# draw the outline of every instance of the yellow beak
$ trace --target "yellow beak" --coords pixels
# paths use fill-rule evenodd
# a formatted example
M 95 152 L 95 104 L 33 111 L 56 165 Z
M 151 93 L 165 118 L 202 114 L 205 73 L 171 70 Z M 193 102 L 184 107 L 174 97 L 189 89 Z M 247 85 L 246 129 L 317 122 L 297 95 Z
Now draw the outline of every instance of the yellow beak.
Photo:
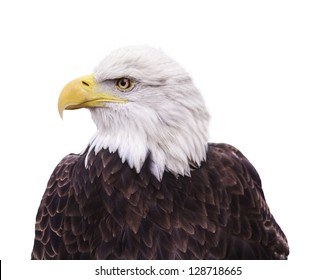
M 123 103 L 128 102 L 128 100 L 119 98 L 106 93 L 100 92 L 94 92 L 95 84 L 94 80 L 93 75 L 88 75 L 76 79 L 70 82 L 65 86 L 60 94 L 58 102 L 58 110 L 62 119 L 64 109 L 65 110 L 71 110 L 83 108 L 101 107 L 105 107 L 106 102 Z

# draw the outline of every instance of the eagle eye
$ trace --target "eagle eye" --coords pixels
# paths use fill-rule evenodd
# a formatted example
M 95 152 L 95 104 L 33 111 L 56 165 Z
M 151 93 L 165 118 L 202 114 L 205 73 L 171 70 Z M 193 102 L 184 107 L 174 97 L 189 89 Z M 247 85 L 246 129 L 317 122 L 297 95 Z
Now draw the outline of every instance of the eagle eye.
M 116 82 L 116 87 L 121 91 L 128 91 L 132 89 L 134 85 L 134 82 L 128 78 L 123 78 L 125 77 L 118 79 Z

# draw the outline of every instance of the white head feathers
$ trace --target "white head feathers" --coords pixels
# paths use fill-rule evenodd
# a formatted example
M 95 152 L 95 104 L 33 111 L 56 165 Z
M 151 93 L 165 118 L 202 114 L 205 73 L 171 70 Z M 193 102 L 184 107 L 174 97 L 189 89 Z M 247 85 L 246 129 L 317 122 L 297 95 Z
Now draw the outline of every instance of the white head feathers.
M 90 109 L 93 119 L 97 126 L 97 131 L 90 143 L 90 150 L 97 152 L 103 148 L 109 149 L 112 153 L 117 151 L 123 162 L 125 161 L 139 172 L 149 152 L 152 161 L 151 168 L 152 173 L 160 180 L 165 170 L 178 175 L 190 175 L 191 166 L 198 165 L 206 159 L 207 143 L 207 131 L 209 116 L 202 98 L 187 72 L 174 61 L 162 52 L 158 50 L 146 47 L 128 47 L 114 51 L 101 62 L 94 70 L 94 77 L 97 87 L 105 92 L 127 99 L 128 103 L 108 103 L 105 108 L 94 108 Z M 126 77 L 134 82 L 134 86 L 129 92 L 121 92 L 115 85 L 116 79 Z

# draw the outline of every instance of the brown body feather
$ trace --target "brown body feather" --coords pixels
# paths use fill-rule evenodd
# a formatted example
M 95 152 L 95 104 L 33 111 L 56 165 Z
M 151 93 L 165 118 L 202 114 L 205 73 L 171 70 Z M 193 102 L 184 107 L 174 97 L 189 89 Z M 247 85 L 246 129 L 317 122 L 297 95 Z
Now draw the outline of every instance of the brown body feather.
M 265 200 L 259 176 L 253 166 L 237 149 L 225 144 L 209 144 L 206 162 L 191 172 L 191 177 L 176 176 L 166 171 L 161 182 L 150 173 L 150 155 L 138 174 L 125 163 L 122 163 L 117 153 L 112 154 L 103 149 L 96 155 L 90 154 L 85 168 L 86 152 L 80 155 L 70 154 L 60 162 L 51 176 L 36 217 L 36 233 L 32 255 L 32 259 L 287 259 L 288 247 L 285 236 L 271 214 Z

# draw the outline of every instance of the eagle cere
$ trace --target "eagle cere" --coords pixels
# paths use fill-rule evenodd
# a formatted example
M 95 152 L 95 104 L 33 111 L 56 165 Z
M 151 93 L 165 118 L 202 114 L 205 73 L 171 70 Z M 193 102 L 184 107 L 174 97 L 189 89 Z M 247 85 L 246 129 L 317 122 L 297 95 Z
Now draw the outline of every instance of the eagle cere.
M 266 202 L 258 173 L 242 153 L 230 145 L 208 143 L 207 131 L 209 116 L 202 98 L 187 72 L 169 57 L 159 50 L 146 47 L 126 47 L 114 51 L 99 64 L 91 74 L 74 80 L 65 86 L 59 97 L 58 109 L 61 116 L 64 110 L 88 108 L 98 129 L 86 148 L 81 154 L 70 154 L 61 160 L 50 177 L 36 217 L 35 237 L 31 259 L 287 259 L 289 251 L 286 237 L 273 217 Z

